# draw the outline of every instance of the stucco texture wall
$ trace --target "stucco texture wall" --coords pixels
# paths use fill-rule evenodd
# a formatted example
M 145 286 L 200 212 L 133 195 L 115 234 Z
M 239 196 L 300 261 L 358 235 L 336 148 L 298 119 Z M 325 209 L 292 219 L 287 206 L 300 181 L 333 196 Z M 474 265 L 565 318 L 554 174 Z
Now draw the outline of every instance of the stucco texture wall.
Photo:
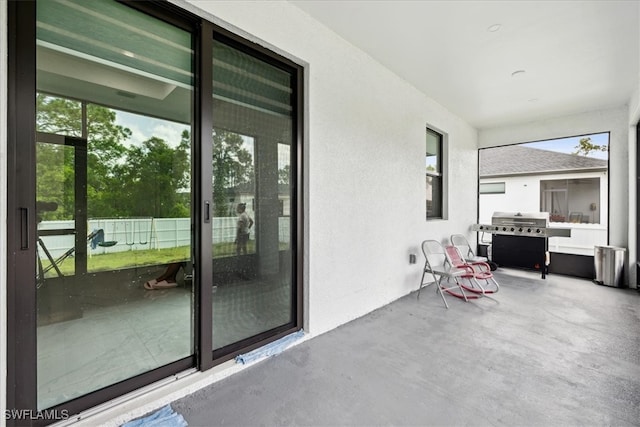
M 306 301 L 307 330 L 313 334 L 319 334 L 380 307 L 416 289 L 419 283 L 422 265 L 420 243 L 424 239 L 446 239 L 452 233 L 465 232 L 476 219 L 477 159 L 477 131 L 369 57 L 287 2 L 193 1 L 193 5 L 211 14 L 210 18 L 226 26 L 230 23 L 240 33 L 297 61 L 306 66 L 306 134 L 305 149 Z M 449 193 L 448 220 L 425 221 L 425 128 L 428 124 L 445 133 L 448 139 L 448 157 L 447 170 Z M 418 254 L 418 264 L 409 265 L 409 253 Z

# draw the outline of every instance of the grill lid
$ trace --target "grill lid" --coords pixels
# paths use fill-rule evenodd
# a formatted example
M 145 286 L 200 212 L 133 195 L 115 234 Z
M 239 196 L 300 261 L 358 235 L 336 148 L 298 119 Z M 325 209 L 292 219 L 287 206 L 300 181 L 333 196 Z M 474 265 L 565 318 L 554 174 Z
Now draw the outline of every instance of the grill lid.
M 492 225 L 512 225 L 525 226 L 548 227 L 549 221 L 549 213 L 547 212 L 528 213 L 500 212 L 494 212 L 492 219 Z

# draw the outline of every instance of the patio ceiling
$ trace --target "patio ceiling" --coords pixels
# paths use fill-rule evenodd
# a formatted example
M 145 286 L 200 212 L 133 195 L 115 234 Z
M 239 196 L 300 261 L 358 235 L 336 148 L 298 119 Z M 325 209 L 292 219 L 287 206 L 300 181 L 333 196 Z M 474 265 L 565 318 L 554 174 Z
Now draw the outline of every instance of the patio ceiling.
M 295 5 L 368 54 L 448 109 L 479 129 L 513 124 L 625 105 L 638 87 L 640 59 L 640 9 L 638 1 L 435 1 L 345 0 L 341 1 L 311 0 L 289 0 Z

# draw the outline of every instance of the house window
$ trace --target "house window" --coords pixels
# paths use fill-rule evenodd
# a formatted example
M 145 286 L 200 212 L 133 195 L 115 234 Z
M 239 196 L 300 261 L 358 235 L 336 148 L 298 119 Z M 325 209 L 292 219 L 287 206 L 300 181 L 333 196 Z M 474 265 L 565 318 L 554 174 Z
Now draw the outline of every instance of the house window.
M 574 178 L 576 179 L 544 180 L 540 181 L 541 197 L 541 211 L 549 213 L 551 222 L 588 223 L 600 224 L 600 178 Z
M 479 194 L 505 194 L 505 182 L 495 182 L 491 183 L 479 183 Z
M 426 219 L 437 219 L 443 217 L 443 172 L 442 168 L 443 162 L 443 135 L 431 129 L 427 128 L 426 135 Z

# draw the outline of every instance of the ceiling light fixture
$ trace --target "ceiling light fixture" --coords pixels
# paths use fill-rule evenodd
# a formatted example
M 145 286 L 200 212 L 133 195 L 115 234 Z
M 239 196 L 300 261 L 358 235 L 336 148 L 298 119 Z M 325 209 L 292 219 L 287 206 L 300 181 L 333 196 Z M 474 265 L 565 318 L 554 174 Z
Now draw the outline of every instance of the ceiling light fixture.
M 487 29 L 488 32 L 496 32 L 501 28 L 501 24 L 496 24 L 489 26 Z
M 515 78 L 517 77 L 521 77 L 525 74 L 525 70 L 517 70 L 513 72 L 512 72 L 511 76 Z

